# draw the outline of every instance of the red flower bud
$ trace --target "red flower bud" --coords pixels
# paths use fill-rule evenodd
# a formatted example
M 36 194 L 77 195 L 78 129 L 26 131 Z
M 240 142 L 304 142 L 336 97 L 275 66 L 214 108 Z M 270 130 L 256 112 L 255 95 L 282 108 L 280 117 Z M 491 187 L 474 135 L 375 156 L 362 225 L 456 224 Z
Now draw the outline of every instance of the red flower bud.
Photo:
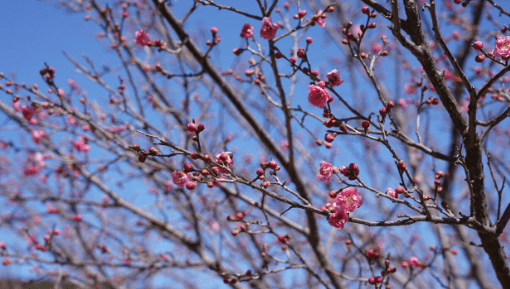
M 188 122 L 187 127 L 188 132 L 193 133 L 196 131 L 196 125 L 193 123 L 189 123 Z
M 473 43 L 472 46 L 475 50 L 481 50 L 483 47 L 483 42 L 481 41 L 477 41 Z
M 406 168 L 406 166 L 404 162 L 402 161 L 404 160 L 400 160 L 397 162 L 397 166 L 400 172 L 403 172 Z
M 194 182 L 187 182 L 186 184 L 186 188 L 189 190 L 193 190 L 196 186 L 196 182 L 192 181 Z
M 190 163 L 185 163 L 184 166 L 184 171 L 187 172 L 193 171 L 193 169 L 194 169 L 192 164 Z
M 386 114 L 387 113 L 386 108 L 381 108 L 379 111 L 380 115 L 384 118 Z
M 363 121 L 362 126 L 364 128 L 365 132 L 366 134 L 370 126 L 370 122 L 368 120 L 364 120 L 366 121 Z
M 485 60 L 486 56 L 483 54 L 479 54 L 479 55 L 475 57 L 475 61 L 477 62 L 481 62 Z

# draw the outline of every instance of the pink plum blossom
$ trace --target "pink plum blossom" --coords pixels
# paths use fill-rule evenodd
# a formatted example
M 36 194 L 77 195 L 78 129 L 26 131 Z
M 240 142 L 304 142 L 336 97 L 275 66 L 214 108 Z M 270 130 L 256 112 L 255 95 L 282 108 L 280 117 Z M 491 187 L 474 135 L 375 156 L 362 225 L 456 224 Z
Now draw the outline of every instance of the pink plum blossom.
M 372 43 L 371 49 L 372 53 L 376 54 L 380 52 L 379 51 L 383 48 L 381 47 L 383 46 L 378 43 L 374 43 L 376 42 Z
M 329 216 L 328 221 L 330 225 L 336 228 L 343 229 L 343 228 L 349 217 L 347 213 L 347 210 L 342 206 L 336 206 L 332 214 Z
M 323 161 L 320 162 L 319 179 L 329 182 L 330 178 L 332 174 L 332 167 L 330 163 Z
M 340 77 L 339 73 L 337 69 L 335 69 L 333 70 L 327 74 L 327 77 L 332 87 L 337 86 L 338 86 L 343 83 L 343 81 Z
M 21 107 L 21 111 L 24 117 L 29 121 L 30 121 L 35 113 L 35 109 L 31 106 L 24 105 L 22 106 Z
M 41 143 L 41 139 L 45 137 L 46 135 L 44 130 L 34 130 L 31 132 L 32 136 L 32 141 L 33 139 L 34 143 L 39 144 Z
M 510 36 L 499 36 L 496 41 L 496 48 L 492 51 L 495 56 L 500 58 L 506 61 L 510 59 Z
M 230 169 L 232 169 L 233 163 L 233 154 L 230 152 L 221 152 L 223 153 L 216 154 L 215 157 L 216 158 L 215 162 L 219 164 L 227 167 Z M 229 172 L 225 169 L 220 167 L 219 170 L 222 173 L 227 173 Z
M 89 147 L 88 142 L 86 138 L 82 136 L 79 136 L 78 141 L 75 141 L 73 144 L 77 151 L 85 151 L 85 152 L 90 150 L 90 145 Z
M 174 184 L 182 188 L 187 183 L 188 179 L 188 178 L 187 174 L 182 171 L 176 171 L 172 172 L 172 180 Z
M 418 264 L 419 266 L 419 261 L 417 257 L 413 256 L 412 255 L 409 259 L 409 265 L 413 267 L 417 266 Z
M 277 23 L 272 23 L 272 21 L 271 17 L 264 17 L 262 20 L 262 27 L 260 31 L 260 33 L 261 37 L 267 40 L 273 39 L 275 36 L 279 27 Z
M 17 113 L 21 108 L 21 105 L 19 101 L 14 101 L 12 102 L 13 108 Z
M 329 102 L 333 99 L 325 88 L 325 83 L 321 80 L 317 85 L 313 85 L 313 84 L 309 86 L 309 94 L 308 101 L 313 105 L 320 108 L 324 108 L 327 102 Z
M 401 98 L 397 100 L 398 105 L 403 109 L 405 110 L 407 107 L 407 102 L 405 101 L 406 100 Z
M 249 38 L 253 37 L 253 28 L 250 24 L 246 23 L 243 27 L 240 35 L 244 38 Z
M 139 30 L 135 32 L 135 42 L 141 46 L 145 46 L 149 44 L 150 42 L 149 38 L 149 34 L 142 29 Z
M 325 19 L 321 15 L 323 14 L 323 10 L 319 10 L 316 15 L 317 17 L 316 23 L 320 26 L 323 27 L 325 26 Z
M 357 208 L 358 208 L 363 204 L 363 200 L 362 196 L 358 193 L 356 188 L 350 187 L 347 188 L 342 190 L 338 197 L 336 201 L 337 207 L 344 207 L 346 211 L 351 212 L 352 212 Z
M 386 194 L 387 192 L 388 196 L 395 198 L 398 198 L 398 194 L 391 188 L 387 188 Z

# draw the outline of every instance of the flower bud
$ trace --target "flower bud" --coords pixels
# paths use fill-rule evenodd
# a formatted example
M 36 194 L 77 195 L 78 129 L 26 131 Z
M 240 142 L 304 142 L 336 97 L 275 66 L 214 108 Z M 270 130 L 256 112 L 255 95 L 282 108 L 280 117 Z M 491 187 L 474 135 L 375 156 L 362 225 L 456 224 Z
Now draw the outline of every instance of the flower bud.
M 368 120 L 364 120 L 366 121 L 363 121 L 362 125 L 363 129 L 364 127 L 365 133 L 367 133 L 370 126 L 370 122 Z
M 477 41 L 473 43 L 472 46 L 475 50 L 481 50 L 483 47 L 483 42 L 481 41 Z
M 194 182 L 187 182 L 186 184 L 186 188 L 189 190 L 193 190 L 196 186 L 196 182 L 192 181 Z
M 475 61 L 481 63 L 479 62 L 483 62 L 485 60 L 486 56 L 483 54 L 479 54 L 479 55 L 475 57 Z
M 187 126 L 187 131 L 190 133 L 194 133 L 196 130 L 196 125 L 193 123 L 188 123 Z
M 184 166 L 184 171 L 187 172 L 193 171 L 193 169 L 194 169 L 192 164 L 190 163 L 185 163 Z

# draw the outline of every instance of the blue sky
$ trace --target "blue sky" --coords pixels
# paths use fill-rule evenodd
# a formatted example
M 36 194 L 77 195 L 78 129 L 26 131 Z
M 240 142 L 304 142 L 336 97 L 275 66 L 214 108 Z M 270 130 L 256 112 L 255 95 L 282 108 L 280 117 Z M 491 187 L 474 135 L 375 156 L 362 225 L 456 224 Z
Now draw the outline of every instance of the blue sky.
M 81 16 L 66 13 L 61 9 L 56 9 L 54 5 L 46 1 L 0 1 L 0 11 L 2 11 L 0 35 L 0 54 L 0 70 L 5 73 L 16 72 L 18 80 L 40 82 L 39 70 L 44 66 L 44 62 L 61 70 L 62 74 L 71 75 L 73 66 L 63 57 L 62 50 L 76 57 L 84 53 L 95 55 L 100 55 L 104 48 L 94 44 L 94 36 L 96 29 L 92 23 L 86 23 Z

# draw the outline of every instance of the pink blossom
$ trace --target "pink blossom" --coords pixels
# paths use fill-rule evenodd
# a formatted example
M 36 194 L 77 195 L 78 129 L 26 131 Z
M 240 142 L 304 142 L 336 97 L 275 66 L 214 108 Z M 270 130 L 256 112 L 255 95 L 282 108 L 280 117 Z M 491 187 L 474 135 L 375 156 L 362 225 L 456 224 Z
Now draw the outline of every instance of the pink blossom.
M 357 37 L 361 36 L 363 32 L 362 33 L 361 27 L 360 25 L 356 25 L 352 27 L 352 34 Z
M 325 26 L 325 18 L 322 18 L 326 15 L 324 14 L 323 16 L 323 10 L 319 10 L 316 15 L 317 17 L 316 23 L 320 26 L 323 27 Z
M 337 207 L 344 207 L 348 212 L 352 212 L 357 208 L 358 208 L 363 204 L 363 200 L 362 196 L 358 193 L 356 188 L 350 187 L 347 188 L 342 190 L 336 201 Z
M 67 117 L 67 122 L 69 125 L 73 125 L 76 124 L 76 120 L 72 114 L 68 114 Z
M 322 81 L 315 85 L 310 85 L 309 88 L 309 94 L 308 101 L 313 105 L 320 108 L 324 108 L 327 102 L 328 102 L 332 101 L 332 97 L 330 96 L 328 92 L 325 88 L 325 85 L 323 81 Z
M 232 169 L 233 163 L 233 154 L 230 152 L 221 152 L 223 153 L 216 154 L 215 157 L 216 158 L 215 162 L 219 164 L 227 167 L 230 169 Z M 220 167 L 219 169 L 220 173 L 227 173 L 229 172 L 225 169 Z
M 409 259 L 409 265 L 413 267 L 417 266 L 419 263 L 419 261 L 417 257 L 413 256 L 412 255 Z
M 267 40 L 273 39 L 275 36 L 279 26 L 275 23 L 272 23 L 272 21 L 271 17 L 264 17 L 262 20 L 262 27 L 260 31 L 260 33 L 261 37 Z
M 461 101 L 461 109 L 462 111 L 466 112 L 468 111 L 469 101 Z
M 330 180 L 330 178 L 332 174 L 332 167 L 330 163 L 323 161 L 320 162 L 319 179 L 329 182 Z
M 174 184 L 182 188 L 187 183 L 188 179 L 188 178 L 187 174 L 182 171 L 174 171 L 172 174 L 172 180 Z
M 287 140 L 282 140 L 280 143 L 280 148 L 285 151 L 289 150 L 288 149 L 288 145 L 289 145 Z
M 493 54 L 498 57 L 506 61 L 510 59 L 510 36 L 499 36 L 496 41 L 496 47 L 493 51 Z
M 382 45 L 378 44 L 380 43 L 375 43 L 375 41 L 372 45 L 371 49 L 372 53 L 377 54 L 375 53 L 380 53 L 378 52 L 382 49 Z
M 327 77 L 332 87 L 337 86 L 338 86 L 343 83 L 343 81 L 340 77 L 339 73 L 337 69 L 335 69 L 333 70 L 327 74 Z
M 335 206 L 334 211 L 329 217 L 328 221 L 330 225 L 336 228 L 343 229 L 343 228 L 349 217 L 345 208 L 341 206 Z
M 13 109 L 17 112 L 21 109 L 21 105 L 19 101 L 14 102 L 13 100 L 12 106 L 13 104 Z
M 407 108 L 407 104 L 405 100 L 405 99 L 400 98 L 400 99 L 397 100 L 398 105 L 403 109 L 406 109 Z
M 218 231 L 219 229 L 219 223 L 217 222 L 211 222 L 210 225 L 210 229 L 213 231 Z
M 243 27 L 240 35 L 244 38 L 249 38 L 253 37 L 253 28 L 250 24 L 246 23 Z
M 150 42 L 148 33 L 146 32 L 142 29 L 139 30 L 135 32 L 135 42 L 141 46 L 144 46 L 149 44 Z
M 35 112 L 34 108 L 31 106 L 24 105 L 22 106 L 21 107 L 21 111 L 24 117 L 29 121 L 30 121 Z
M 23 172 L 23 174 L 26 176 L 31 176 L 37 174 L 40 170 L 41 168 L 39 166 L 35 165 L 31 165 L 24 167 Z
M 43 139 L 46 135 L 44 130 L 34 130 L 30 133 L 32 134 L 32 139 L 36 144 L 40 144 L 42 137 Z
M 397 193 L 391 188 L 387 188 L 387 191 L 386 192 L 390 197 L 397 198 Z
M 472 45 L 475 50 L 481 50 L 483 47 L 483 42 L 481 41 L 477 41 L 472 44 Z
M 405 92 L 408 94 L 412 94 L 416 93 L 416 87 L 413 85 L 411 85 L 407 83 L 404 86 Z
M 29 156 L 25 165 L 23 169 L 23 172 L 25 176 L 31 176 L 37 174 L 41 169 L 41 168 L 45 166 L 44 157 L 41 153 L 37 153 Z
M 78 151 L 89 151 L 90 149 L 90 145 L 89 147 L 88 142 L 86 138 L 82 136 L 81 135 L 78 139 L 78 141 L 75 141 L 73 145 L 77 150 Z

